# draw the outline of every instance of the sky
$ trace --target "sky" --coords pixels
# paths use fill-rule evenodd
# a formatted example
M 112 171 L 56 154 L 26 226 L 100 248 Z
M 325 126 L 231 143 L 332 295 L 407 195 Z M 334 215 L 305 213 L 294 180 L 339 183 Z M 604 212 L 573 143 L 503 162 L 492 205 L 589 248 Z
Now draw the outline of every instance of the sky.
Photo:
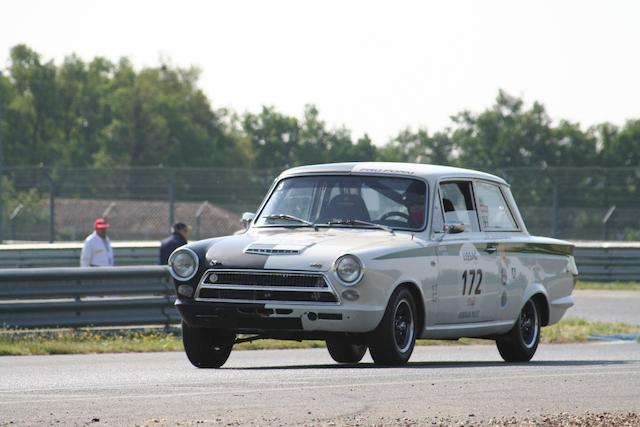
M 640 118 L 640 1 L 492 1 L 439 1 L 281 0 L 177 1 L 155 0 L 59 0 L 55 1 L 17 0 L 3 1 L 0 7 L 0 67 L 6 67 L 10 48 L 22 42 L 56 63 L 73 53 L 88 61 L 98 55 L 114 60 L 126 55 L 137 67 L 156 66 L 169 60 L 176 67 L 198 66 L 202 71 L 200 86 L 216 108 L 231 108 L 238 112 L 257 112 L 265 104 L 287 114 L 302 117 L 305 104 L 314 103 L 329 126 L 351 128 L 355 139 L 367 132 L 376 144 L 382 144 L 406 127 L 425 127 L 432 133 L 452 126 L 450 116 L 464 110 L 479 112 L 493 104 L 499 88 L 524 99 L 529 106 L 535 100 L 543 103 L 553 120 L 566 119 L 586 127 L 605 121 L 620 125 L 630 118 Z

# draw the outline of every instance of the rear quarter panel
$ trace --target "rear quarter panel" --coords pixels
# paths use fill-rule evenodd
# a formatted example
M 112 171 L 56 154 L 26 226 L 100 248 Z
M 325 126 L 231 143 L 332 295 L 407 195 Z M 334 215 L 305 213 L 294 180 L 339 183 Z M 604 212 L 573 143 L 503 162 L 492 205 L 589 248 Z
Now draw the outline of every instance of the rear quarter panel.
M 564 241 L 532 236 L 523 236 L 501 241 L 498 250 L 502 284 L 503 288 L 500 299 L 498 315 L 499 320 L 516 320 L 525 302 L 535 295 L 540 294 L 544 295 L 547 301 L 548 325 L 558 322 L 573 302 L 571 295 L 574 288 L 576 275 L 572 244 Z

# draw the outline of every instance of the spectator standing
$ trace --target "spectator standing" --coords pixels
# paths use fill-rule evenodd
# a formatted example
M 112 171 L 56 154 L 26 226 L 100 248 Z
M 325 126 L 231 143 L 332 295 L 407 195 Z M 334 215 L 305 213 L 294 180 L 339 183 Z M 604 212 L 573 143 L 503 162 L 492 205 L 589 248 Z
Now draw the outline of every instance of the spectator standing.
M 110 226 L 104 218 L 97 218 L 94 223 L 94 231 L 84 241 L 81 253 L 80 267 L 91 267 L 114 266 L 114 258 L 110 240 L 107 236 L 107 230 Z
M 160 252 L 160 265 L 164 265 L 168 264 L 169 257 L 174 250 L 186 244 L 187 244 L 187 238 L 189 229 L 187 225 L 183 223 L 179 222 L 174 224 L 172 228 L 172 234 L 168 237 L 161 241 Z

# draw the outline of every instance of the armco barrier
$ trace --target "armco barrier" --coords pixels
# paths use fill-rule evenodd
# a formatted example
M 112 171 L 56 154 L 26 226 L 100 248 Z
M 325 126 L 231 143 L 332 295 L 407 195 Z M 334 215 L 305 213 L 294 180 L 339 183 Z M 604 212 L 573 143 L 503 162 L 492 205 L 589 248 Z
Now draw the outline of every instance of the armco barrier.
M 179 322 L 179 316 L 174 306 L 174 288 L 166 266 L 120 266 L 107 268 L 52 267 L 38 268 L 10 268 L 0 269 L 0 326 L 26 328 L 144 325 L 167 325 Z M 640 281 L 640 243 L 608 242 L 577 242 L 575 256 L 581 280 L 600 281 Z M 10 263 L 3 257 L 19 261 L 24 265 L 48 265 L 62 262 L 74 248 L 59 248 L 65 255 L 56 256 L 55 245 L 47 245 L 46 252 L 39 248 L 0 251 L 0 262 L 4 265 Z M 139 261 L 145 258 L 140 254 L 146 251 L 149 259 L 157 253 L 157 245 L 140 245 L 120 248 L 131 251 Z
M 0 269 L 7 268 L 31 268 L 54 267 L 75 267 L 79 266 L 82 243 L 59 243 L 49 244 L 45 243 L 31 244 L 10 244 L 0 245 Z M 159 242 L 113 242 L 115 264 L 119 266 L 136 265 L 154 265 L 159 263 Z
M 598 281 L 602 282 L 617 281 L 631 281 L 640 282 L 640 242 L 576 242 L 576 248 L 574 254 L 579 273 L 579 279 L 587 281 Z
M 0 270 L 0 326 L 16 328 L 35 328 L 101 326 L 149 325 L 168 325 L 180 322 L 179 316 L 173 304 L 175 300 L 174 289 L 167 267 L 156 266 L 144 267 L 70 268 L 9 269 Z
M 597 281 L 640 281 L 640 242 L 606 242 L 600 241 L 588 242 L 576 242 L 575 258 L 582 280 Z M 11 268 L 74 267 L 78 266 L 81 248 L 81 243 L 60 243 L 58 244 L 22 244 L 0 245 L 0 269 Z M 154 242 L 113 242 L 115 260 L 117 266 L 136 265 L 154 265 L 158 263 L 159 242 Z

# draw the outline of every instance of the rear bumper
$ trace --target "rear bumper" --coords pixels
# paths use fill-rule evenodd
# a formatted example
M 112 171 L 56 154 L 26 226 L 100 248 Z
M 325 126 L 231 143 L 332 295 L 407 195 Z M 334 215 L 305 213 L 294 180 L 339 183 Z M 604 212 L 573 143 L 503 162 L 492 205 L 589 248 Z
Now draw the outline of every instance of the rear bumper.
M 572 294 L 564 297 L 553 300 L 549 305 L 549 320 L 548 325 L 552 325 L 559 322 L 569 308 L 575 304 Z
M 177 299 L 175 304 L 184 322 L 193 327 L 200 327 L 217 328 L 231 330 L 241 333 L 263 333 L 284 331 L 295 332 L 317 332 L 364 333 L 373 331 L 377 326 L 382 318 L 385 310 L 375 307 L 371 308 L 355 306 L 331 305 L 302 305 L 250 303 L 229 303 L 205 302 Z

